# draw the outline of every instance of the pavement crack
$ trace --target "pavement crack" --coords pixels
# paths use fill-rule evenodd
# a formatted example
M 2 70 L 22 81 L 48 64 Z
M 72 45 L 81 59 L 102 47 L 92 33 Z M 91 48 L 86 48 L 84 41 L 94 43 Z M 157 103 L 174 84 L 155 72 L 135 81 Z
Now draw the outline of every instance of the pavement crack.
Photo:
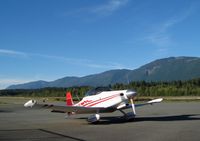
M 67 138 L 68 138 L 79 141 L 87 141 L 79 138 L 76 138 L 71 136 L 65 135 L 58 133 L 47 130 L 43 129 L 38 129 L 41 131 L 52 134 L 60 136 Z

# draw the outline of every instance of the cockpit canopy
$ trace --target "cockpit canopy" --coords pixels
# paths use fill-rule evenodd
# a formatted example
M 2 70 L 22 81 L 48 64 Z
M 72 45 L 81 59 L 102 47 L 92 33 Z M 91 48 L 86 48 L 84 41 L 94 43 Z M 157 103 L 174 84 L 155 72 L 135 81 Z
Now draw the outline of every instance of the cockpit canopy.
M 98 94 L 104 91 L 112 91 L 112 89 L 108 87 L 97 87 L 95 88 L 94 88 L 88 91 L 85 95 L 86 96 L 90 96 Z

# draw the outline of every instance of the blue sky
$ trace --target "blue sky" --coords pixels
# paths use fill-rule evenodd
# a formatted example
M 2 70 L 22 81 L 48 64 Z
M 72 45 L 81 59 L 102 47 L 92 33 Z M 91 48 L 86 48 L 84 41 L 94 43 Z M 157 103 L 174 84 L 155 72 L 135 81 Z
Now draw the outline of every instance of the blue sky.
M 134 69 L 139 67 L 156 59 L 174 56 L 191 56 L 200 57 L 200 2 L 197 0 L 0 0 L 0 7 L 0 90 L 8 86 L 8 85 L 22 83 L 39 80 L 45 80 L 49 81 L 68 76 L 83 76 L 101 72 L 112 69 Z

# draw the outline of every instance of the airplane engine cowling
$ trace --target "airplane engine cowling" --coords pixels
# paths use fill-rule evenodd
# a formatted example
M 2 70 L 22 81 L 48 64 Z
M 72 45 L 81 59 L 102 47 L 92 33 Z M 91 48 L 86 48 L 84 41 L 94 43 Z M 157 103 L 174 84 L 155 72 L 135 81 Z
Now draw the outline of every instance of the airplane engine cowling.
M 87 121 L 91 123 L 94 123 L 100 120 L 100 115 L 98 114 L 94 114 L 96 115 L 92 115 L 88 117 Z

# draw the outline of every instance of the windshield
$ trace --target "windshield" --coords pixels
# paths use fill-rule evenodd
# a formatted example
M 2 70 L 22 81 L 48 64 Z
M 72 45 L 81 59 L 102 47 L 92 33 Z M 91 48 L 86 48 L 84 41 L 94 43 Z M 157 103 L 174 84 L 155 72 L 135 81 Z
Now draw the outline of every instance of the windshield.
M 95 88 L 94 88 L 88 91 L 85 95 L 85 96 L 89 96 L 98 94 L 104 91 L 110 91 L 112 90 L 108 87 L 97 87 Z

